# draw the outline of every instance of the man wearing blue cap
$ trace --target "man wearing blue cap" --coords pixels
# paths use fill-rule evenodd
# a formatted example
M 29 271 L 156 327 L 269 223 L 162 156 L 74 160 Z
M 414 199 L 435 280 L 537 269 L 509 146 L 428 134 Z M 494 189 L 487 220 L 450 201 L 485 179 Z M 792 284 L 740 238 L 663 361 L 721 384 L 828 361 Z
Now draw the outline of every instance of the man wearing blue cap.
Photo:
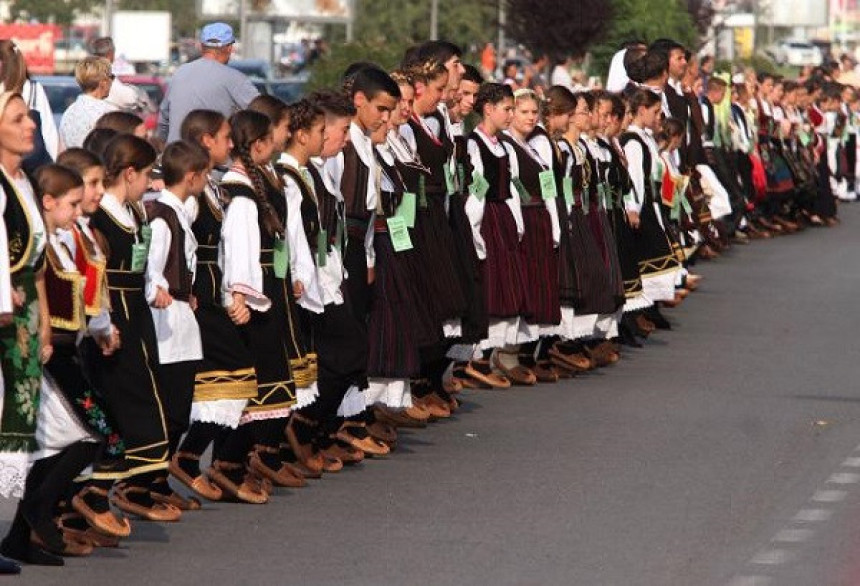
M 226 65 L 230 58 L 235 41 L 232 28 L 225 23 L 217 22 L 203 26 L 200 37 L 202 52 L 201 58 L 183 65 L 176 70 L 161 106 L 158 133 L 161 138 L 171 142 L 179 139 L 181 124 L 188 113 L 196 109 L 207 109 L 220 112 L 228 117 L 235 111 L 246 108 L 259 92 L 244 74 Z

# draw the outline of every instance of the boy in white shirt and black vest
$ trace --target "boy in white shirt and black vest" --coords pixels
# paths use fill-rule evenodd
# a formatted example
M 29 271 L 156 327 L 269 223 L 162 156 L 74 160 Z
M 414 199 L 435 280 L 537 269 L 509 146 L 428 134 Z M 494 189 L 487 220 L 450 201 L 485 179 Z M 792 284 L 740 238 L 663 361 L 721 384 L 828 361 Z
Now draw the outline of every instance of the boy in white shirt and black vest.
M 196 374 L 202 355 L 202 345 L 199 328 L 193 310 L 195 303 L 192 293 L 192 286 L 195 274 L 197 242 L 191 228 L 191 220 L 184 204 L 187 199 L 202 192 L 206 183 L 210 157 L 199 145 L 183 141 L 169 144 L 162 155 L 162 171 L 166 187 L 156 199 L 145 203 L 152 233 L 146 272 L 146 297 L 152 314 L 158 346 L 159 362 L 158 375 L 163 387 L 163 406 L 168 432 L 169 458 L 175 453 L 181 437 L 188 427 Z M 173 505 L 183 510 L 192 510 L 201 507 L 196 499 L 184 499 L 170 489 L 166 475 L 154 484 L 153 498 Z

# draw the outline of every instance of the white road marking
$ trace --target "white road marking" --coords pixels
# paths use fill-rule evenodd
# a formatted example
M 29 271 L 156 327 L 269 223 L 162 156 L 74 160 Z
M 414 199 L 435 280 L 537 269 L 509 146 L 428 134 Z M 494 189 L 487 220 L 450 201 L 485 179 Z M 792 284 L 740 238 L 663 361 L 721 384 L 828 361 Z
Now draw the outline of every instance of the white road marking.
M 826 502 L 830 503 L 835 502 L 839 502 L 845 499 L 847 492 L 842 490 L 819 490 L 813 495 L 812 500 L 818 502 Z
M 841 465 L 844 467 L 851 467 L 860 468 L 860 457 L 848 457 Z
M 827 482 L 835 484 L 852 484 L 860 482 L 860 474 L 854 473 L 835 473 L 830 476 Z
M 766 586 L 772 583 L 772 578 L 764 576 L 738 576 L 726 586 Z
M 832 516 L 832 511 L 825 509 L 801 509 L 792 520 L 799 522 L 819 522 L 828 521 Z
M 806 541 L 814 535 L 814 530 L 810 529 L 801 528 L 799 529 L 784 529 L 778 532 L 772 541 L 780 542 L 799 543 Z
M 781 549 L 773 549 L 761 552 L 752 558 L 751 563 L 759 565 L 780 565 L 787 562 L 792 557 L 789 551 Z

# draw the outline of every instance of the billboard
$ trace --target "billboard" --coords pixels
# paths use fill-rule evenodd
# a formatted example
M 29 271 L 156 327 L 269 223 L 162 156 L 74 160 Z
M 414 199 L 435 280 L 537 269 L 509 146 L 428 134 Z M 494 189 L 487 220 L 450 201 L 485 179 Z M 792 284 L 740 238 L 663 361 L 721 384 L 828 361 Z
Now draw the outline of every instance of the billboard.
M 29 72 L 33 74 L 53 74 L 55 66 L 54 52 L 56 41 L 62 38 L 60 26 L 44 24 L 0 24 L 0 38 L 14 40 L 18 48 L 24 56 Z
M 116 47 L 116 55 L 130 62 L 165 62 L 169 60 L 170 54 L 171 28 L 171 13 L 164 11 L 118 11 L 113 13 L 111 33 Z M 139 34 L 142 30 L 146 31 L 145 35 Z
M 327 23 L 345 23 L 352 20 L 353 0 L 244 0 L 247 16 L 251 18 L 293 20 L 297 21 Z M 243 0 L 198 0 L 198 12 L 201 18 L 206 20 L 221 19 L 235 20 L 241 11 Z
M 826 27 L 829 23 L 829 0 L 769 0 L 765 2 L 759 2 L 759 24 L 764 26 L 810 28 Z

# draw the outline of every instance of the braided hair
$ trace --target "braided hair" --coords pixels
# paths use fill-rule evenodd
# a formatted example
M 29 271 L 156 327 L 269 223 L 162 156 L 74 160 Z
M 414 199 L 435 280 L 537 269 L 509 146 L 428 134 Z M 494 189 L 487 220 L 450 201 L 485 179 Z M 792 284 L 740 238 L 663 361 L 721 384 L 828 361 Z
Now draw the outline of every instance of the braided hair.
M 264 114 L 248 110 L 241 110 L 232 115 L 229 120 L 233 145 L 231 155 L 240 161 L 252 183 L 253 198 L 258 208 L 263 225 L 270 236 L 283 235 L 284 227 L 276 212 L 267 198 L 262 170 L 254 162 L 251 156 L 251 147 L 257 141 L 266 138 L 271 131 L 271 120 Z

